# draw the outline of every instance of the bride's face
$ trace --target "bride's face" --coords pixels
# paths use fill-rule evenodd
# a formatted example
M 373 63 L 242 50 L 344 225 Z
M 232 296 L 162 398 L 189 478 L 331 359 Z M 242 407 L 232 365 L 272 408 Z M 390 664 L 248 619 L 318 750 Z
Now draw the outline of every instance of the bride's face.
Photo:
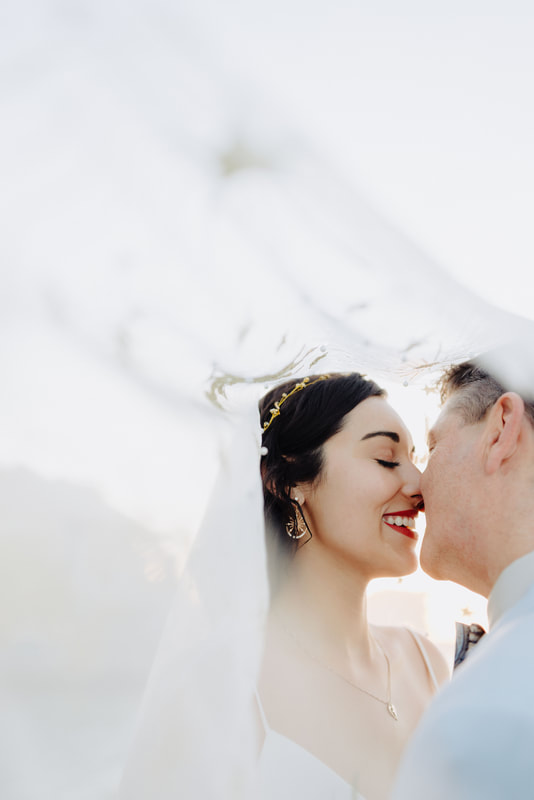
M 369 578 L 408 574 L 417 568 L 416 544 L 417 535 L 413 527 L 420 498 L 420 473 L 413 463 L 413 444 L 409 433 L 400 418 L 382 397 L 371 397 L 362 402 L 347 415 L 343 429 L 323 444 L 324 466 L 318 479 L 312 484 L 301 484 L 295 491 L 303 500 L 302 508 L 313 535 L 312 546 L 326 548 L 337 557 L 352 563 Z

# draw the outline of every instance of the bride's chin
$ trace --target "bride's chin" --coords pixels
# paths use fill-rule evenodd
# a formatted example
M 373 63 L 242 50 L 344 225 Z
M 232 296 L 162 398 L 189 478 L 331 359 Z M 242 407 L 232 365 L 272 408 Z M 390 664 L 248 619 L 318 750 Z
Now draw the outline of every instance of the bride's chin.
M 398 569 L 391 573 L 388 577 L 395 577 L 400 578 L 412 574 L 418 570 L 419 562 L 416 552 L 411 553 L 407 553 L 398 567 Z
M 405 563 L 407 567 L 407 570 L 405 574 L 410 574 L 416 571 L 419 566 L 419 559 L 417 551 L 415 549 L 415 542 L 414 547 L 408 551 L 406 555 L 406 559 Z
M 404 572 L 402 576 L 399 577 L 401 577 L 412 574 L 418 570 L 419 564 L 417 557 L 418 556 L 415 556 L 412 564 L 408 570 L 408 571 Z
M 395 568 L 390 565 L 389 568 L 385 568 L 382 570 L 378 570 L 372 579 L 391 578 L 401 578 L 410 575 L 417 571 L 419 564 L 416 556 L 409 564 L 405 560 L 403 564 Z

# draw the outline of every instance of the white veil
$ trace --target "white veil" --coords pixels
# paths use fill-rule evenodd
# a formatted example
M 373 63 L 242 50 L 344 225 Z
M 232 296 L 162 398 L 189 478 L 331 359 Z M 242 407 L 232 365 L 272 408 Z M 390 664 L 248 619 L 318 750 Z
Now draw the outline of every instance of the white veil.
M 164 800 L 182 797 L 246 799 L 253 797 L 257 731 L 253 714 L 253 692 L 261 654 L 262 634 L 268 596 L 263 529 L 262 494 L 259 472 L 259 419 L 257 414 L 248 416 L 238 414 L 228 422 L 221 471 L 180 583 L 178 593 L 162 639 L 150 679 L 119 796 L 131 800 L 143 800 L 148 797 Z
M 0 128 L 4 227 L 0 279 L 0 436 L 2 532 L 2 682 L 6 696 L 0 723 L 2 791 L 18 800 L 109 800 L 116 788 L 137 709 L 171 596 L 178 594 L 146 696 L 124 778 L 123 793 L 153 798 L 185 794 L 183 781 L 196 782 L 198 796 L 247 796 L 251 750 L 250 685 L 257 667 L 266 594 L 255 402 L 275 381 L 317 370 L 361 370 L 382 382 L 386 376 L 410 398 L 426 399 L 434 366 L 484 350 L 512 334 L 533 340 L 528 323 L 484 301 L 452 277 L 366 202 L 368 193 L 389 208 L 369 178 L 376 174 L 409 205 L 419 191 L 440 209 L 432 219 L 451 241 L 462 241 L 451 223 L 468 179 L 462 166 L 479 161 L 480 191 L 471 173 L 470 194 L 462 208 L 482 204 L 486 215 L 467 213 L 472 263 L 483 263 L 489 247 L 508 236 L 494 204 L 506 205 L 515 259 L 530 195 L 493 178 L 528 175 L 516 131 L 529 132 L 528 75 L 523 59 L 532 57 L 531 38 L 522 24 L 525 49 L 514 45 L 513 26 L 483 10 L 462 26 L 429 12 L 391 7 L 395 24 L 388 25 L 374 5 L 277 0 L 269 5 L 238 0 L 73 0 L 22 0 L 5 4 L 0 36 L 7 76 L 0 89 L 4 124 Z M 175 578 L 196 533 L 217 472 L 221 481 L 179 586 Z M 429 219 L 401 213 L 388 206 L 401 229 L 424 234 Z M 250 414 L 223 413 L 224 393 L 250 397 Z M 438 133 L 450 111 L 460 114 L 454 140 Z M 508 77 L 490 55 L 505 52 L 516 71 Z M 435 127 L 422 126 L 423 98 L 433 105 Z M 441 77 L 428 93 L 422 87 L 429 66 Z M 503 248 L 501 283 L 509 278 L 509 252 Z M 469 116 L 487 96 L 489 117 Z M 464 65 L 448 57 L 453 35 Z M 418 404 L 405 400 L 414 417 L 425 417 Z

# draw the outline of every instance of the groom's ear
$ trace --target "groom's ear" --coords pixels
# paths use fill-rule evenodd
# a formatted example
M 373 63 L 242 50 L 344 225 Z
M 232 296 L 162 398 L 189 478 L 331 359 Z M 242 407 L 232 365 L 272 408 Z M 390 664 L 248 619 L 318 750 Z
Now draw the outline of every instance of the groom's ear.
M 522 440 L 522 428 L 525 420 L 524 413 L 525 408 L 522 398 L 514 392 L 507 392 L 499 397 L 487 413 L 485 425 L 485 437 L 484 466 L 487 474 L 493 474 L 503 468 L 507 468 L 520 447 Z

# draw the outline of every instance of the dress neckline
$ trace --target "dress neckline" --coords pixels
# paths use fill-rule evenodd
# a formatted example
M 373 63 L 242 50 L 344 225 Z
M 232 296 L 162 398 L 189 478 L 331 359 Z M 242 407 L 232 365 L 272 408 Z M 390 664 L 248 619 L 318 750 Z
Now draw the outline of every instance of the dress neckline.
M 351 784 L 325 762 L 305 747 L 289 737 L 274 729 L 269 724 L 257 688 L 255 688 L 255 695 L 264 730 L 265 736 L 261 751 L 263 752 L 268 739 L 276 738 L 285 742 L 302 753 L 308 758 L 312 759 L 319 764 L 336 780 L 345 787 L 352 792 L 353 788 Z M 359 793 L 355 796 L 361 800 L 365 800 Z
M 335 779 L 349 790 L 353 791 L 351 784 L 347 781 L 325 762 L 299 743 L 285 735 L 273 729 L 269 729 L 266 733 L 262 749 L 262 751 L 268 738 L 274 737 L 282 740 L 287 743 L 292 747 L 297 749 L 307 757 L 312 759 L 319 764 Z M 361 794 L 355 797 L 361 798 Z

